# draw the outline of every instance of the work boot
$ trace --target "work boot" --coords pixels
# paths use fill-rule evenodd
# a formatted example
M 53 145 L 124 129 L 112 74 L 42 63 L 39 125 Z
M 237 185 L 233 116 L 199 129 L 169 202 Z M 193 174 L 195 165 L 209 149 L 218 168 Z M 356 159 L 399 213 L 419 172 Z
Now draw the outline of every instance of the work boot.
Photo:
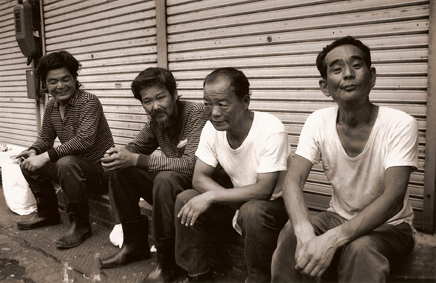
M 69 217 L 70 225 L 70 229 L 59 239 L 55 243 L 56 247 L 62 249 L 66 249 L 75 247 L 79 245 L 89 237 L 91 236 L 91 226 L 89 220 L 89 208 L 87 203 L 77 203 L 73 204 L 68 204 L 67 208 L 67 212 Z
M 161 244 L 157 243 L 157 265 L 154 270 L 149 273 L 146 278 L 143 279 L 142 283 L 166 283 L 173 282 L 186 272 L 183 269 L 176 265 L 175 260 L 175 252 L 174 241 L 166 241 L 166 244 Z
M 50 195 L 45 195 L 39 194 L 35 196 L 37 207 L 37 211 L 35 215 L 31 218 L 26 220 L 20 220 L 16 221 L 17 227 L 22 230 L 28 230 L 46 226 L 55 225 L 60 224 L 60 215 L 58 209 L 58 205 L 56 195 L 54 194 L 54 198 Z
M 147 216 L 141 215 L 135 220 L 128 221 L 122 222 L 123 233 L 124 237 L 123 243 L 121 249 L 115 254 L 107 258 L 102 261 L 102 268 L 113 268 L 122 266 L 134 261 L 144 260 L 145 259 L 150 258 L 150 249 L 148 241 L 149 223 Z

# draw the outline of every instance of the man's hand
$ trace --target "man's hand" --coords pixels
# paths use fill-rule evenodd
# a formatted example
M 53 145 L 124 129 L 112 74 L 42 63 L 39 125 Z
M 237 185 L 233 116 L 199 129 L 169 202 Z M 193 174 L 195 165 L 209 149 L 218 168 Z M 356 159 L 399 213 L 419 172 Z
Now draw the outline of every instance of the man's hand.
M 14 163 L 21 165 L 23 161 L 29 157 L 33 156 L 37 155 L 36 154 L 35 150 L 31 149 L 33 150 L 25 150 L 18 154 L 10 157 L 10 159 L 14 159 Z
M 179 218 L 181 218 L 181 224 L 187 226 L 194 225 L 198 217 L 210 207 L 212 199 L 210 197 L 210 192 L 206 192 L 196 196 L 183 206 L 177 216 Z
M 329 266 L 332 260 L 337 248 L 335 244 L 335 240 L 336 238 L 332 230 L 330 230 L 322 235 L 314 237 L 308 241 L 304 242 L 298 242 L 295 256 L 296 260 L 296 264 L 295 269 L 300 272 L 304 276 L 308 276 L 314 278 L 318 281 L 321 276 L 326 270 Z
M 20 164 L 22 168 L 27 170 L 33 172 L 41 168 L 47 163 L 51 160 L 50 159 L 49 156 L 47 152 L 45 152 L 39 155 L 36 155 L 33 151 L 33 154 L 27 154 L 28 157 L 24 160 L 22 160 Z M 16 156 L 20 159 L 24 158 L 24 156 L 20 156 L 22 153 Z
M 132 166 L 136 166 L 138 158 L 138 154 L 134 154 L 124 147 L 122 148 L 117 147 L 113 147 L 106 151 L 105 155 L 101 160 L 103 169 L 108 172 L 112 172 Z

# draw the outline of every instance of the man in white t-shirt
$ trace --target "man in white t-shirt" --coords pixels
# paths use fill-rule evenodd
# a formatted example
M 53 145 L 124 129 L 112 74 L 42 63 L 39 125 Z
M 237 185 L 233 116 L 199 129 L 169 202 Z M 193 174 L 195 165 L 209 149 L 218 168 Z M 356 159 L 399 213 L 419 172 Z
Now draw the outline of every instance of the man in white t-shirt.
M 338 40 L 324 48 L 317 58 L 317 67 L 321 74 L 320 86 L 323 93 L 333 98 L 337 106 L 319 110 L 310 115 L 302 130 L 296 154 L 288 171 L 283 188 L 284 197 L 290 220 L 282 230 L 272 262 L 272 282 L 301 282 L 304 277 L 336 279 L 340 282 L 385 282 L 391 269 L 397 266 L 413 249 L 413 212 L 409 199 L 408 183 L 411 172 L 417 168 L 418 129 L 416 120 L 404 112 L 372 104 L 369 99 L 369 94 L 376 81 L 376 70 L 371 65 L 370 49 L 360 41 L 350 36 Z M 303 188 L 313 165 L 322 160 L 324 171 L 333 188 L 330 206 L 326 212 L 310 216 L 303 197 Z
M 287 160 L 289 147 L 284 126 L 274 115 L 249 110 L 250 97 L 248 80 L 242 72 L 233 68 L 222 68 L 214 71 L 206 77 L 204 84 L 204 98 L 205 110 L 209 120 L 204 127 L 196 153 L 197 159 L 193 179 L 193 190 L 184 191 L 176 198 L 175 213 L 179 219 L 176 223 L 176 263 L 188 272 L 188 280 L 204 282 L 210 275 L 208 261 L 208 236 L 211 229 L 225 229 L 233 226 L 244 238 L 244 251 L 247 267 L 247 282 L 270 282 L 271 276 L 270 264 L 280 231 L 288 219 L 281 194 L 281 186 L 278 181 L 281 171 L 284 178 L 287 167 Z M 219 184 L 212 179 L 212 174 L 219 163 L 229 176 L 232 182 L 229 186 Z

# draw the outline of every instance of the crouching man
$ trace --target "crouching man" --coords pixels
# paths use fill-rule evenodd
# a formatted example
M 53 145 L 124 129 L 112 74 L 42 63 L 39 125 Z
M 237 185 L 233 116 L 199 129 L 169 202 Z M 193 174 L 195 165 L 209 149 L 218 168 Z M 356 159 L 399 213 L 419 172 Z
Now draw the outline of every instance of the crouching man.
M 370 49 L 360 41 L 349 36 L 338 40 L 324 48 L 317 57 L 317 65 L 322 77 L 319 83 L 322 92 L 336 102 L 337 106 L 316 111 L 309 116 L 303 128 L 296 153 L 286 177 L 283 192 L 286 206 L 291 220 L 281 232 L 272 263 L 272 282 L 301 282 L 305 276 L 316 280 L 332 277 L 340 282 L 385 282 L 391 269 L 399 264 L 412 250 L 414 245 L 412 224 L 413 212 L 409 199 L 408 184 L 410 173 L 417 168 L 417 157 L 418 133 L 416 120 L 403 112 L 370 103 L 369 95 L 376 82 L 376 70 L 371 65 Z M 333 188 L 329 210 L 310 217 L 303 196 L 303 188 L 313 164 L 320 162 L 321 158 L 325 173 Z
M 107 182 L 100 160 L 104 154 L 113 144 L 111 132 L 103 112 L 102 105 L 97 97 L 79 88 L 80 84 L 77 79 L 80 64 L 69 52 L 61 51 L 49 54 L 41 58 L 37 68 L 37 73 L 40 78 L 45 91 L 53 97 L 46 106 L 41 129 L 36 142 L 28 149 L 16 156 L 21 160 L 21 169 L 37 202 L 37 212 L 32 219 L 16 221 L 19 229 L 31 229 L 60 223 L 60 215 L 58 209 L 58 202 L 52 181 L 59 183 L 67 198 L 67 210 L 71 228 L 54 244 L 59 248 L 71 248 L 79 245 L 91 235 L 91 226 L 89 220 L 88 195 L 107 193 Z M 54 141 L 58 137 L 61 145 L 54 147 Z
M 188 281 L 205 282 L 211 275 L 208 263 L 208 234 L 211 229 L 228 229 L 234 220 L 236 230 L 244 236 L 244 254 L 247 266 L 247 282 L 270 282 L 270 263 L 280 231 L 288 219 L 278 183 L 280 173 L 287 169 L 288 145 L 284 125 L 273 115 L 249 110 L 250 97 L 248 80 L 242 72 L 233 68 L 222 68 L 214 71 L 206 77 L 204 84 L 204 101 L 206 113 L 209 120 L 203 129 L 196 154 L 198 158 L 195 167 L 193 179 L 193 190 L 188 190 L 178 195 L 175 208 L 176 220 L 176 263 L 188 272 Z M 212 174 L 219 163 L 231 178 L 233 188 L 226 188 L 213 180 Z
M 201 131 L 207 120 L 204 111 L 204 105 L 200 103 L 180 101 L 176 86 L 176 81 L 171 72 L 162 68 L 148 68 L 138 74 L 132 83 L 132 91 L 135 98 L 140 101 L 145 111 L 150 117 L 138 135 L 123 148 L 111 148 L 102 160 L 104 169 L 111 173 L 109 195 L 114 218 L 117 222 L 122 224 L 124 235 L 123 247 L 115 254 L 103 260 L 101 265 L 105 268 L 111 268 L 125 265 L 133 261 L 145 259 L 150 257 L 148 238 L 149 230 L 148 218 L 140 213 L 139 201 L 141 197 L 153 206 L 152 221 L 153 236 L 156 243 L 157 253 L 157 266 L 143 282 L 155 282 L 170 281 L 178 276 L 174 255 L 175 240 L 174 221 L 174 205 L 177 195 L 183 191 L 192 188 L 192 176 L 196 160 L 195 153 L 200 137 Z M 152 155 L 159 147 L 163 153 L 162 156 Z

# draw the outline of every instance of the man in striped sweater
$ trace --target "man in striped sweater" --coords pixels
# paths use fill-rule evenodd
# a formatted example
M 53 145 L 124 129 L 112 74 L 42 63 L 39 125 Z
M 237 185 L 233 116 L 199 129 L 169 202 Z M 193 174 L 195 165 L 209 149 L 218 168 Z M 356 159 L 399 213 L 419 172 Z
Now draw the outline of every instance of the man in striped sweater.
M 89 210 L 87 202 L 87 195 L 95 193 L 103 193 L 108 190 L 100 160 L 106 150 L 113 146 L 113 139 L 100 102 L 96 96 L 80 89 L 80 84 L 77 79 L 80 63 L 69 53 L 65 51 L 59 51 L 45 56 L 41 59 L 37 69 L 37 73 L 41 79 L 45 91 L 53 97 L 48 103 L 46 107 L 40 132 L 36 141 L 30 148 L 17 155 L 20 162 L 22 171 L 37 201 L 37 213 L 30 219 L 17 221 L 18 229 L 31 229 L 60 223 L 60 217 L 57 198 L 52 181 L 59 183 L 67 198 L 68 203 L 67 207 L 70 223 L 70 229 L 56 243 L 56 247 L 65 249 L 80 245 L 83 241 L 91 235 L 91 226 L 89 220 Z M 57 137 L 62 145 L 54 146 L 54 142 Z
M 102 261 L 102 267 L 107 268 L 118 267 L 133 261 L 150 257 L 148 239 L 148 218 L 140 213 L 139 201 L 141 197 L 153 206 L 153 231 L 157 249 L 158 265 L 146 280 L 170 281 L 177 276 L 176 272 L 174 254 L 174 224 L 173 215 L 174 205 L 177 194 L 192 187 L 192 176 L 196 159 L 195 154 L 202 129 L 206 122 L 203 104 L 179 100 L 174 77 L 168 70 L 161 68 L 148 68 L 140 73 L 132 83 L 132 91 L 135 98 L 139 100 L 150 118 L 136 138 L 123 148 L 113 148 L 107 151 L 106 157 L 102 159 L 103 167 L 108 171 L 112 173 L 110 177 L 110 200 L 115 220 L 122 224 L 124 235 L 124 242 L 122 248 L 114 255 Z M 151 154 L 159 147 L 164 155 L 160 156 Z

